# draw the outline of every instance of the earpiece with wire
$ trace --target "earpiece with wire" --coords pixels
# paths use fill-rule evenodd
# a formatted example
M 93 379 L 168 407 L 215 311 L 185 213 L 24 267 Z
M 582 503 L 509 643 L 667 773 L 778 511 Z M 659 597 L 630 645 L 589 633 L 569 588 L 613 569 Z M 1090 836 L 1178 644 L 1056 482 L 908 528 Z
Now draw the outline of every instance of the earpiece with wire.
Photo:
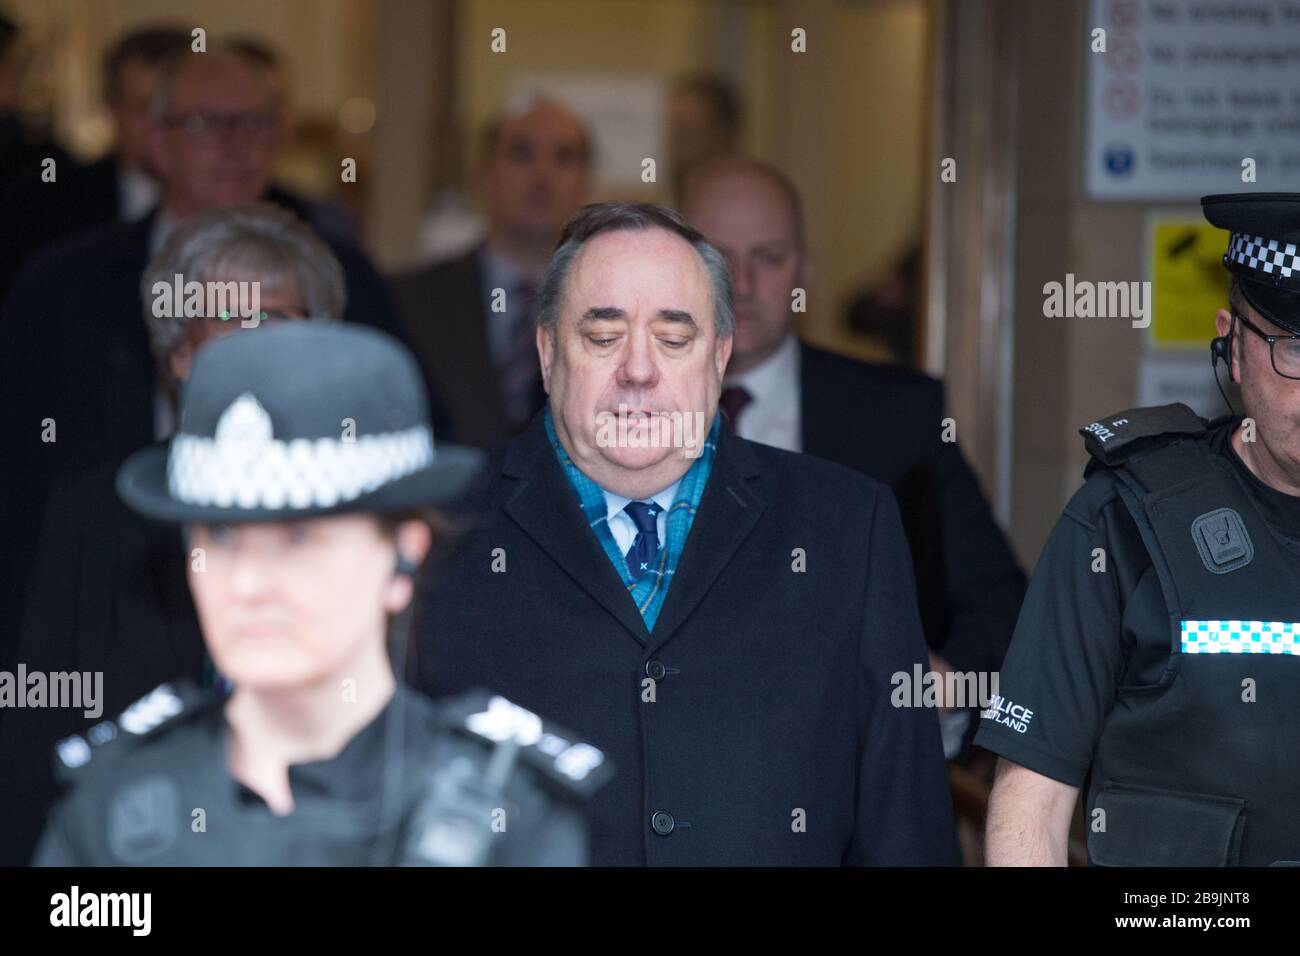
M 405 773 L 404 748 L 405 724 L 404 701 L 397 699 L 410 676 L 407 672 L 412 625 L 410 606 L 397 617 L 394 626 L 398 631 L 396 648 L 390 648 L 390 653 L 395 654 L 395 675 L 399 686 L 385 719 L 384 738 L 384 759 L 382 772 L 378 816 L 379 826 L 376 840 L 372 847 L 371 866 L 393 865 L 397 860 Z M 394 576 L 406 576 L 414 583 L 418 566 L 398 550 Z
M 1235 416 L 1235 409 L 1227 396 L 1226 392 L 1219 379 L 1218 366 L 1221 360 L 1228 367 L 1229 375 L 1231 381 L 1232 355 L 1232 341 L 1235 330 L 1236 316 L 1233 315 L 1228 335 L 1214 338 L 1211 343 L 1212 367 L 1216 383 L 1223 398 L 1231 413 Z

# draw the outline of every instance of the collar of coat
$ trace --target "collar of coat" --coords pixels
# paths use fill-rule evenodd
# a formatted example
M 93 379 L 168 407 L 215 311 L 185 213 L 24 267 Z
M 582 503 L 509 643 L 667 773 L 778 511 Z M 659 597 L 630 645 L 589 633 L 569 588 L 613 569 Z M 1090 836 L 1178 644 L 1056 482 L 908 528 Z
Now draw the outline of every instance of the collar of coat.
M 539 413 L 526 431 L 507 446 L 501 467 L 502 475 L 518 484 L 505 498 L 502 510 L 590 597 L 621 624 L 631 637 L 647 647 L 660 647 L 680 629 L 718 579 L 767 507 L 762 471 L 751 445 L 725 426 L 720 429 L 713 466 L 674 577 L 651 636 L 632 596 L 597 540 L 547 438 L 543 414 Z

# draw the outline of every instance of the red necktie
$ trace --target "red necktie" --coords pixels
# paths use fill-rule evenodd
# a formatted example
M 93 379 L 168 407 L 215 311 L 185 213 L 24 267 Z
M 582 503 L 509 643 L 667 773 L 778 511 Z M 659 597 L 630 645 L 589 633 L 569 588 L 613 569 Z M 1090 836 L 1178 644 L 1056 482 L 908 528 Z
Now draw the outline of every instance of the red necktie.
M 738 420 L 741 413 L 753 400 L 752 394 L 743 386 L 733 385 L 724 388 L 721 393 L 719 403 L 733 430 L 738 433 Z

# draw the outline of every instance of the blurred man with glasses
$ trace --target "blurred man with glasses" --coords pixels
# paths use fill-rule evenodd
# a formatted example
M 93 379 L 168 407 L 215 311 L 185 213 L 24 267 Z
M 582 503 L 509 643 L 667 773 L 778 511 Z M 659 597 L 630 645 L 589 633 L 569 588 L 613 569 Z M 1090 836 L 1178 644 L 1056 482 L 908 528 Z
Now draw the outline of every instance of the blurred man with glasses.
M 1295 813 L 1300 747 L 1300 453 L 1300 194 L 1255 193 L 1204 197 L 1206 219 L 1231 234 L 1223 263 L 1232 276 L 1228 308 L 1218 310 L 1211 356 L 1240 386 L 1244 413 L 1206 422 L 1182 404 L 1134 409 L 1100 419 L 1080 429 L 1091 457 L 1084 486 L 1067 505 L 1040 558 L 1001 677 L 999 697 L 984 711 L 976 742 L 1002 756 L 989 810 L 988 859 L 992 864 L 1065 864 L 1071 817 L 1082 787 L 1089 862 L 1099 865 L 1199 866 L 1296 864 L 1300 859 L 1300 817 Z
M 166 384 L 158 376 L 139 306 L 139 280 L 148 262 L 177 227 L 204 212 L 262 199 L 288 209 L 310 225 L 313 221 L 312 208 L 272 186 L 272 166 L 282 139 L 277 113 L 281 99 L 262 64 L 237 51 L 212 44 L 205 53 L 179 52 L 163 63 L 154 93 L 150 137 L 162 188 L 158 209 L 135 222 L 114 224 L 69 238 L 33 257 L 20 272 L 0 306 L 0 406 L 7 410 L 0 425 L 0 446 L 6 449 L 11 476 L 0 507 L 0 535 L 7 544 L 0 557 L 0 621 L 20 621 L 24 587 L 46 494 L 55 482 L 119 460 L 132 451 L 167 434 L 171 426 Z M 344 272 L 348 304 L 343 319 L 371 325 L 401 337 L 386 287 L 364 254 L 351 245 L 324 238 Z M 13 626 L 0 629 L 0 667 L 11 661 Z M 439 404 L 430 396 L 436 426 L 443 423 Z M 32 188 L 60 189 L 58 182 Z
M 113 131 L 113 147 L 100 158 L 84 164 L 58 160 L 56 183 L 43 183 L 40 158 L 21 165 L 0 189 L 0 219 L 8 227 L 0 236 L 0 292 L 4 291 L 23 265 L 45 247 L 76 233 L 117 222 L 136 222 L 158 204 L 158 175 L 150 142 L 150 110 L 163 62 L 191 45 L 189 32 L 173 27 L 145 26 L 121 35 L 105 52 L 102 64 L 102 94 Z

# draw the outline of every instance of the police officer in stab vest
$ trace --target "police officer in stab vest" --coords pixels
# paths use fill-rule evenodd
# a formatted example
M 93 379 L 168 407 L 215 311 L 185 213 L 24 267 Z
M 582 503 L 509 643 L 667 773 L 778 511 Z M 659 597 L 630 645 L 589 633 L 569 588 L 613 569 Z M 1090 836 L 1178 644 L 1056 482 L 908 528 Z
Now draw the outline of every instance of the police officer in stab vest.
M 1072 810 L 1083 787 L 1089 861 L 1097 865 L 1263 865 L 1300 862 L 1300 293 L 1300 193 L 1206 196 L 1202 209 L 1211 223 L 1232 233 L 1224 263 L 1232 275 L 1228 309 L 1219 310 L 1211 357 L 1240 384 L 1245 414 L 1207 423 L 1183 405 L 1135 409 L 1098 420 L 1081 431 L 1091 458 L 1082 489 L 1072 498 L 1043 550 L 1000 678 L 1000 696 L 983 712 L 976 743 L 1001 755 L 989 812 L 986 853 L 991 864 L 1064 864 Z
M 188 577 L 220 693 L 179 682 L 159 687 L 120 716 L 58 744 L 57 767 L 74 787 L 52 815 L 35 860 L 44 865 L 200 865 L 583 864 L 587 837 L 578 802 L 611 772 L 601 752 L 499 697 L 478 692 L 435 706 L 395 678 L 386 632 L 410 602 L 414 575 L 432 542 L 430 506 L 446 502 L 466 488 L 482 464 L 478 451 L 434 444 L 419 373 L 412 357 L 392 339 L 369 328 L 294 323 L 215 341 L 199 353 L 183 395 L 180 430 L 167 449 L 150 448 L 128 459 L 118 474 L 118 491 L 131 507 L 155 519 L 185 523 L 190 551 Z

